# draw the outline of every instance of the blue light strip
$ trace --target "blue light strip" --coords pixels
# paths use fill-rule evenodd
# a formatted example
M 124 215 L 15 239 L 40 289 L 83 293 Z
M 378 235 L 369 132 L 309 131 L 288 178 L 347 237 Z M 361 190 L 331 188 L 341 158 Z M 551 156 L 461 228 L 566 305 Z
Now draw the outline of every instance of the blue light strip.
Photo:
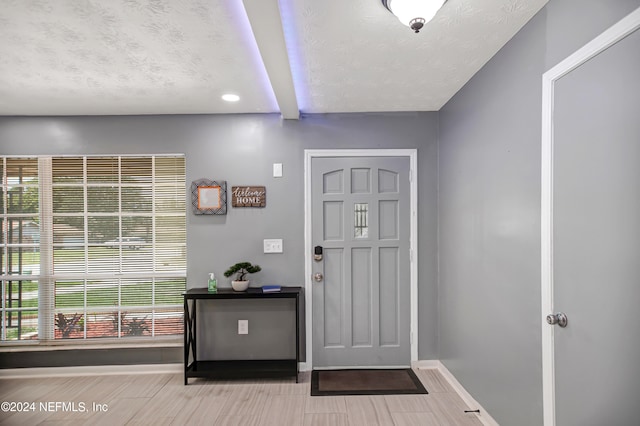
M 280 111 L 275 94 L 262 59 L 261 55 L 254 36 L 251 30 L 251 27 L 247 13 L 241 0 L 225 2 L 232 10 L 233 15 L 237 17 L 237 21 L 239 25 L 241 36 L 244 40 L 244 44 L 250 51 L 255 65 L 255 69 L 262 86 L 269 98 L 269 106 L 272 111 Z
M 289 62 L 289 66 L 291 71 L 298 107 L 301 113 L 308 111 L 312 104 L 310 95 L 306 83 L 303 57 L 297 30 L 296 29 L 293 5 L 294 0 L 278 0 L 283 30 Z

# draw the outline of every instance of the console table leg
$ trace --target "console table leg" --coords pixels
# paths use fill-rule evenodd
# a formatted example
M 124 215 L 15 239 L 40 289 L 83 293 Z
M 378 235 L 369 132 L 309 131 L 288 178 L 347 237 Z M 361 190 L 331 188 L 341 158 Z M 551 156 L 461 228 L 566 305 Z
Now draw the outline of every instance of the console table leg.
M 188 383 L 188 374 L 190 357 L 193 357 L 193 366 L 195 370 L 197 360 L 196 353 L 196 310 L 197 307 L 195 299 L 190 306 L 188 300 L 185 296 L 184 305 L 184 382 L 186 386 Z
M 184 309 L 183 316 L 184 328 L 183 332 L 184 336 L 184 385 L 186 386 L 188 383 L 187 371 L 188 367 L 189 356 L 189 352 L 188 347 L 189 349 L 188 333 L 189 329 L 188 320 L 189 312 L 188 305 L 188 301 L 185 296 L 184 303 Z

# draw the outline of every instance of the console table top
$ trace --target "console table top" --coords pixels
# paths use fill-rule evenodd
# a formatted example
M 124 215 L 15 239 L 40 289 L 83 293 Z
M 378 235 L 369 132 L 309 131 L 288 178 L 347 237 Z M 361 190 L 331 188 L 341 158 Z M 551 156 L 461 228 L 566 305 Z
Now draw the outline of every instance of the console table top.
M 218 289 L 217 293 L 210 293 L 207 288 L 192 288 L 182 293 L 186 299 L 222 299 L 267 298 L 287 298 L 294 297 L 301 293 L 301 287 L 287 287 L 283 286 L 280 291 L 263 293 L 261 288 L 249 288 L 243 292 L 237 292 L 229 288 Z

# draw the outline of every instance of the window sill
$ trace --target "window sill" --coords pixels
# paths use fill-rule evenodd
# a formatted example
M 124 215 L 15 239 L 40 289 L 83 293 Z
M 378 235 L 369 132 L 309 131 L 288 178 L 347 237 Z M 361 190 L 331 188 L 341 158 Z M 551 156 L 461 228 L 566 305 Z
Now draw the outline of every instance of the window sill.
M 155 348 L 178 347 L 182 347 L 184 343 L 182 337 L 177 338 L 157 339 L 140 339 L 133 342 L 123 342 L 120 340 L 101 340 L 98 342 L 73 342 L 21 343 L 5 342 L 0 345 L 0 353 L 5 352 L 31 352 L 61 350 L 85 350 L 108 349 Z

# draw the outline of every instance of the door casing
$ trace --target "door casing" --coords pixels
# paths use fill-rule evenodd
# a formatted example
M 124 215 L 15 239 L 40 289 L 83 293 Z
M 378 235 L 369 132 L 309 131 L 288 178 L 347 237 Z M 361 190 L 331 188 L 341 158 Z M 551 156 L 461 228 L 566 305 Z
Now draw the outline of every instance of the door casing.
M 410 162 L 410 169 L 409 173 L 410 181 L 410 273 L 410 333 L 411 361 L 415 362 L 418 358 L 418 296 L 417 292 L 418 282 L 418 268 L 417 264 L 418 254 L 418 234 L 417 197 L 418 193 L 417 178 L 417 149 L 328 149 L 324 150 L 304 150 L 304 164 L 305 240 L 305 305 L 306 361 L 301 364 L 301 370 L 306 371 L 311 370 L 313 366 L 312 351 L 312 281 L 312 256 L 313 252 L 312 229 L 311 165 L 312 159 L 318 157 L 408 157 Z
M 556 422 L 555 409 L 555 379 L 554 328 L 546 323 L 546 316 L 554 311 L 553 252 L 553 161 L 554 139 L 554 86 L 556 81 L 574 70 L 589 60 L 635 31 L 640 27 L 640 8 L 638 8 L 544 74 L 542 80 L 542 106 L 541 177 L 541 316 L 542 336 L 543 426 L 555 426 Z

